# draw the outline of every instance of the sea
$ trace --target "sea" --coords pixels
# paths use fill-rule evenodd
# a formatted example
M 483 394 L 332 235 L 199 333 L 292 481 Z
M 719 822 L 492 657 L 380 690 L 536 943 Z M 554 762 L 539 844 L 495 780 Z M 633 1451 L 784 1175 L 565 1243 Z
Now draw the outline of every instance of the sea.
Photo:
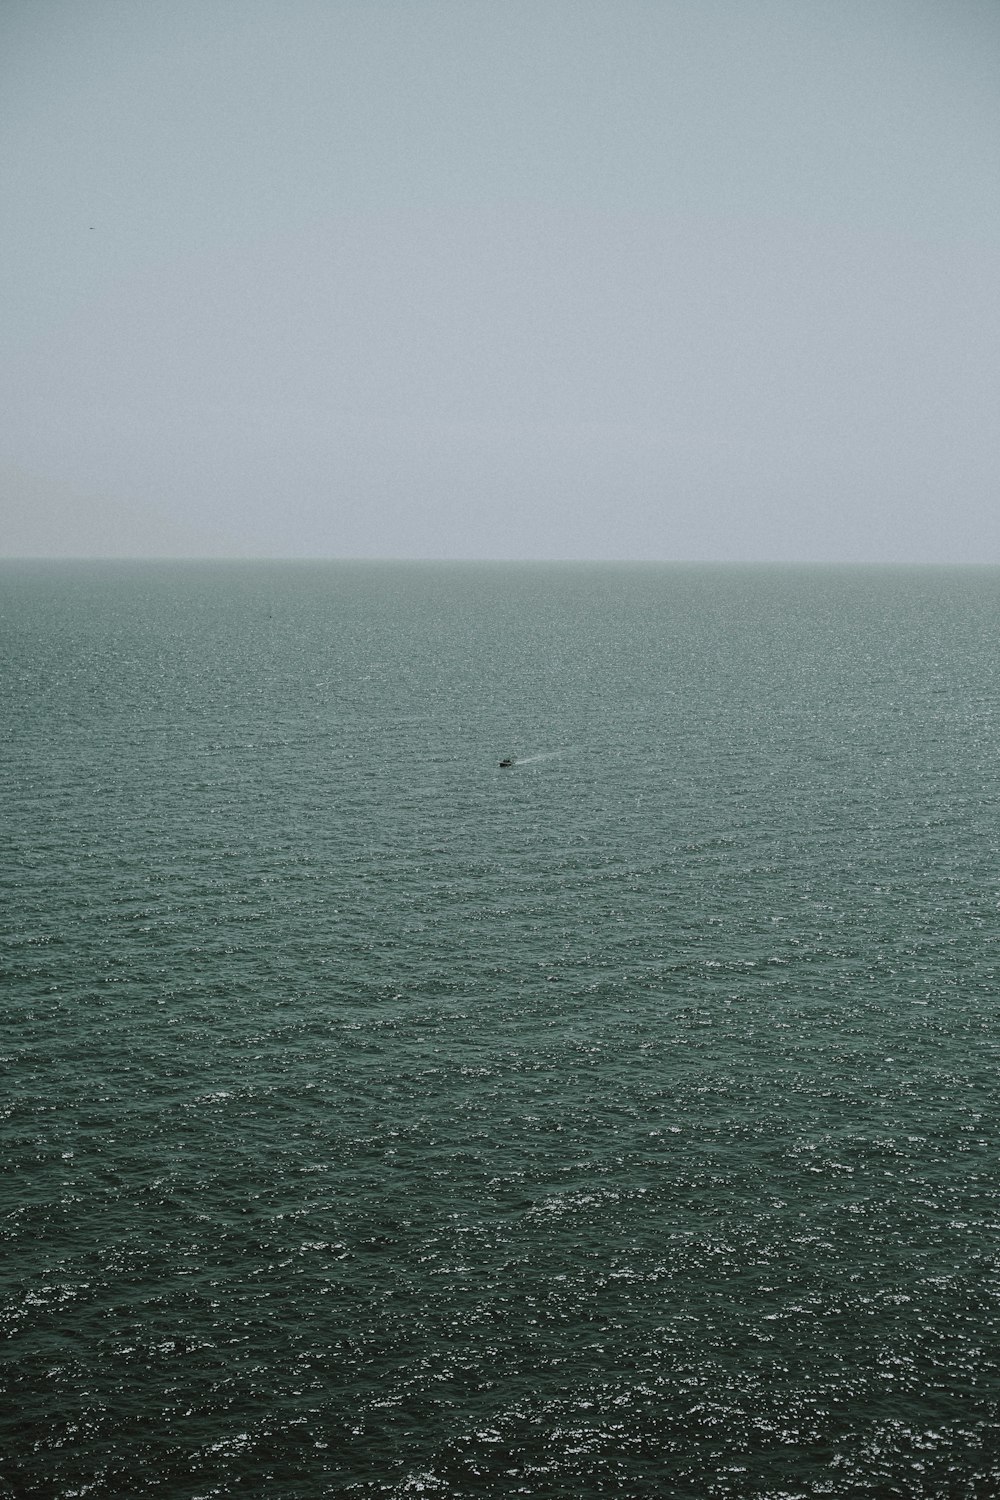
M 7 1500 L 229 1499 L 476 1500 L 791 1500 L 917 1497 L 986 1500 L 1000 1493 L 1000 569 L 408 563 L 6 563 L 0 567 L 0 921 L 2 1045 L 0 1254 L 5 1395 L 0 1412 L 0 1494 Z

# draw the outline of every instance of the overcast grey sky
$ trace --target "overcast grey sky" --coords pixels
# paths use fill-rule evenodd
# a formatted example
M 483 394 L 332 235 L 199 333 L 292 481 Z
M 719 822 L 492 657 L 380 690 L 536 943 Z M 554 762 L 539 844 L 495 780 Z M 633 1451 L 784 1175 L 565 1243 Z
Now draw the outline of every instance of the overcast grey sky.
M 987 0 L 6 0 L 0 8 L 0 297 L 0 554 L 692 559 L 1000 562 L 1000 4 Z

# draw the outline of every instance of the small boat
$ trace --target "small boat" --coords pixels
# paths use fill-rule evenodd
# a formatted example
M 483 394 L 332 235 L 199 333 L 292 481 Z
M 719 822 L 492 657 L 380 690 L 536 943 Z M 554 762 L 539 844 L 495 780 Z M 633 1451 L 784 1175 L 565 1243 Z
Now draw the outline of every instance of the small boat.
M 513 766 L 514 762 L 513 758 L 508 757 L 500 760 L 499 763 L 500 768 L 509 768 Z

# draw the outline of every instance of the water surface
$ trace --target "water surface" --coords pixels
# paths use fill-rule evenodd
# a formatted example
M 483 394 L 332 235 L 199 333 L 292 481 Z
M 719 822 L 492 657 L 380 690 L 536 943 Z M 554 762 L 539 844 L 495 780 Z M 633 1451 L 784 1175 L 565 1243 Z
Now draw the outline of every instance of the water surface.
M 0 571 L 0 937 L 4 966 L 3 1319 L 9 1336 L 2 1472 L 9 1496 L 506 1497 L 984 1497 L 1000 1487 L 997 1232 L 1000 572 L 989 570 L 447 565 L 4 565 Z

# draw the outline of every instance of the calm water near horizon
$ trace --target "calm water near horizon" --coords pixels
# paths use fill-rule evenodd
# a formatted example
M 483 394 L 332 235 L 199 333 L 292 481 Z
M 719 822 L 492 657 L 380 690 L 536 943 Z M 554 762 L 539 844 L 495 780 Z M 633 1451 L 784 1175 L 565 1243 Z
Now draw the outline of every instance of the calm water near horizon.
M 3 564 L 0 571 L 0 984 L 4 998 L 0 1308 L 7 1344 L 0 1442 L 2 1497 L 270 1497 L 774 1500 L 900 1496 L 986 1500 L 1000 1492 L 1000 985 L 1000 569 L 431 564 Z

